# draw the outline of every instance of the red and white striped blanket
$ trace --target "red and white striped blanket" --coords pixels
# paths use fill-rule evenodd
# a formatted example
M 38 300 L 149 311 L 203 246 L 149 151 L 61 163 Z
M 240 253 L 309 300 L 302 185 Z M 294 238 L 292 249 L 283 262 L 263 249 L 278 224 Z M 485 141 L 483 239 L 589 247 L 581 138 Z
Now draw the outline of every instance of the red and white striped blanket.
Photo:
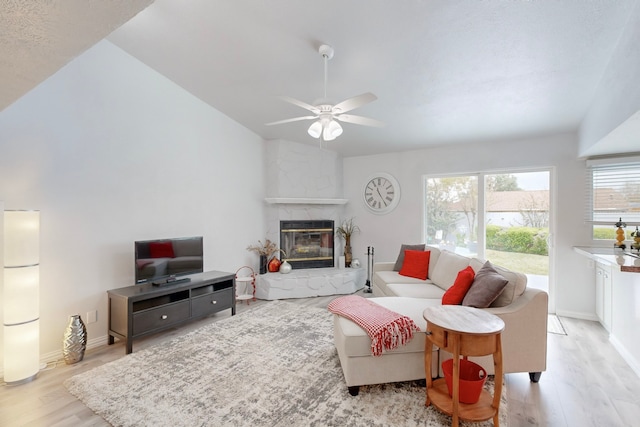
M 399 314 L 357 295 L 351 295 L 337 298 L 330 302 L 328 306 L 329 311 L 353 321 L 365 330 L 371 339 L 371 351 L 374 356 L 381 356 L 384 350 L 391 350 L 407 343 L 413 336 L 413 331 L 421 331 L 413 320 L 407 316 Z

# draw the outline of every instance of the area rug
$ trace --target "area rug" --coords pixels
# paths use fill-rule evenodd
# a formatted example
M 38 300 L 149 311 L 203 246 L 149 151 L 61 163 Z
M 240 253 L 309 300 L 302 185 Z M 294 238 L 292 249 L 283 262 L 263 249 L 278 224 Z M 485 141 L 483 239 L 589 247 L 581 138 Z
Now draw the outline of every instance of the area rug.
M 326 310 L 280 301 L 274 301 L 259 305 L 240 314 L 211 323 L 185 335 L 137 352 L 70 378 L 64 383 L 70 392 L 113 426 L 366 426 L 451 426 L 451 418 L 431 407 L 424 407 L 425 387 L 417 382 L 409 382 L 362 387 L 357 397 L 348 394 L 332 337 L 332 315 Z M 500 426 L 507 426 L 505 387 L 503 387 L 500 415 Z M 483 423 L 468 423 L 469 426 L 491 426 L 491 421 Z

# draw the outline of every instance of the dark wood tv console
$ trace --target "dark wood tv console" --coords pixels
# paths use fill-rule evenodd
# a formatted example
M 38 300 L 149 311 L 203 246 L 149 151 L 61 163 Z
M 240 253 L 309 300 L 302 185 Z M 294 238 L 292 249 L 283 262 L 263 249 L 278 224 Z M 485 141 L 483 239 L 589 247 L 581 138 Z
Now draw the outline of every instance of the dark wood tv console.
M 108 307 L 109 311 L 108 328 L 108 344 L 112 345 L 116 338 L 126 340 L 126 354 L 132 353 L 132 339 L 161 331 L 194 319 L 204 317 L 225 309 L 231 308 L 231 314 L 235 316 L 235 274 L 216 271 L 211 271 L 187 276 L 190 281 L 162 286 L 154 286 L 150 283 L 108 290 Z

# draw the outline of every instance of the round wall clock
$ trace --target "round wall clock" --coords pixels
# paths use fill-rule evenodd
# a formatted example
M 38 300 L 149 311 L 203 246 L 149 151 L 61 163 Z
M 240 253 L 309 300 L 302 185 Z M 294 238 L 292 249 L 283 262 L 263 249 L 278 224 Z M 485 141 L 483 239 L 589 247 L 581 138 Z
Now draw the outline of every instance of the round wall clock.
M 385 173 L 377 173 L 370 176 L 363 190 L 363 196 L 365 204 L 373 213 L 380 214 L 385 214 L 390 212 L 398 205 L 400 198 L 400 187 L 398 182 L 392 175 Z

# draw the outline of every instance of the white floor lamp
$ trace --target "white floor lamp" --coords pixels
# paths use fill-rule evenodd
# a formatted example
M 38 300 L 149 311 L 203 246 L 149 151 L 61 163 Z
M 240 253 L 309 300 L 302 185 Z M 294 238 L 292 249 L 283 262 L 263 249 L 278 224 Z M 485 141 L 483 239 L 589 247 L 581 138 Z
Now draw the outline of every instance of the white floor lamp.
M 4 333 L 4 381 L 9 385 L 18 385 L 35 379 L 40 367 L 39 358 L 39 235 L 40 211 L 4 211 L 4 283 L 3 287 Z

